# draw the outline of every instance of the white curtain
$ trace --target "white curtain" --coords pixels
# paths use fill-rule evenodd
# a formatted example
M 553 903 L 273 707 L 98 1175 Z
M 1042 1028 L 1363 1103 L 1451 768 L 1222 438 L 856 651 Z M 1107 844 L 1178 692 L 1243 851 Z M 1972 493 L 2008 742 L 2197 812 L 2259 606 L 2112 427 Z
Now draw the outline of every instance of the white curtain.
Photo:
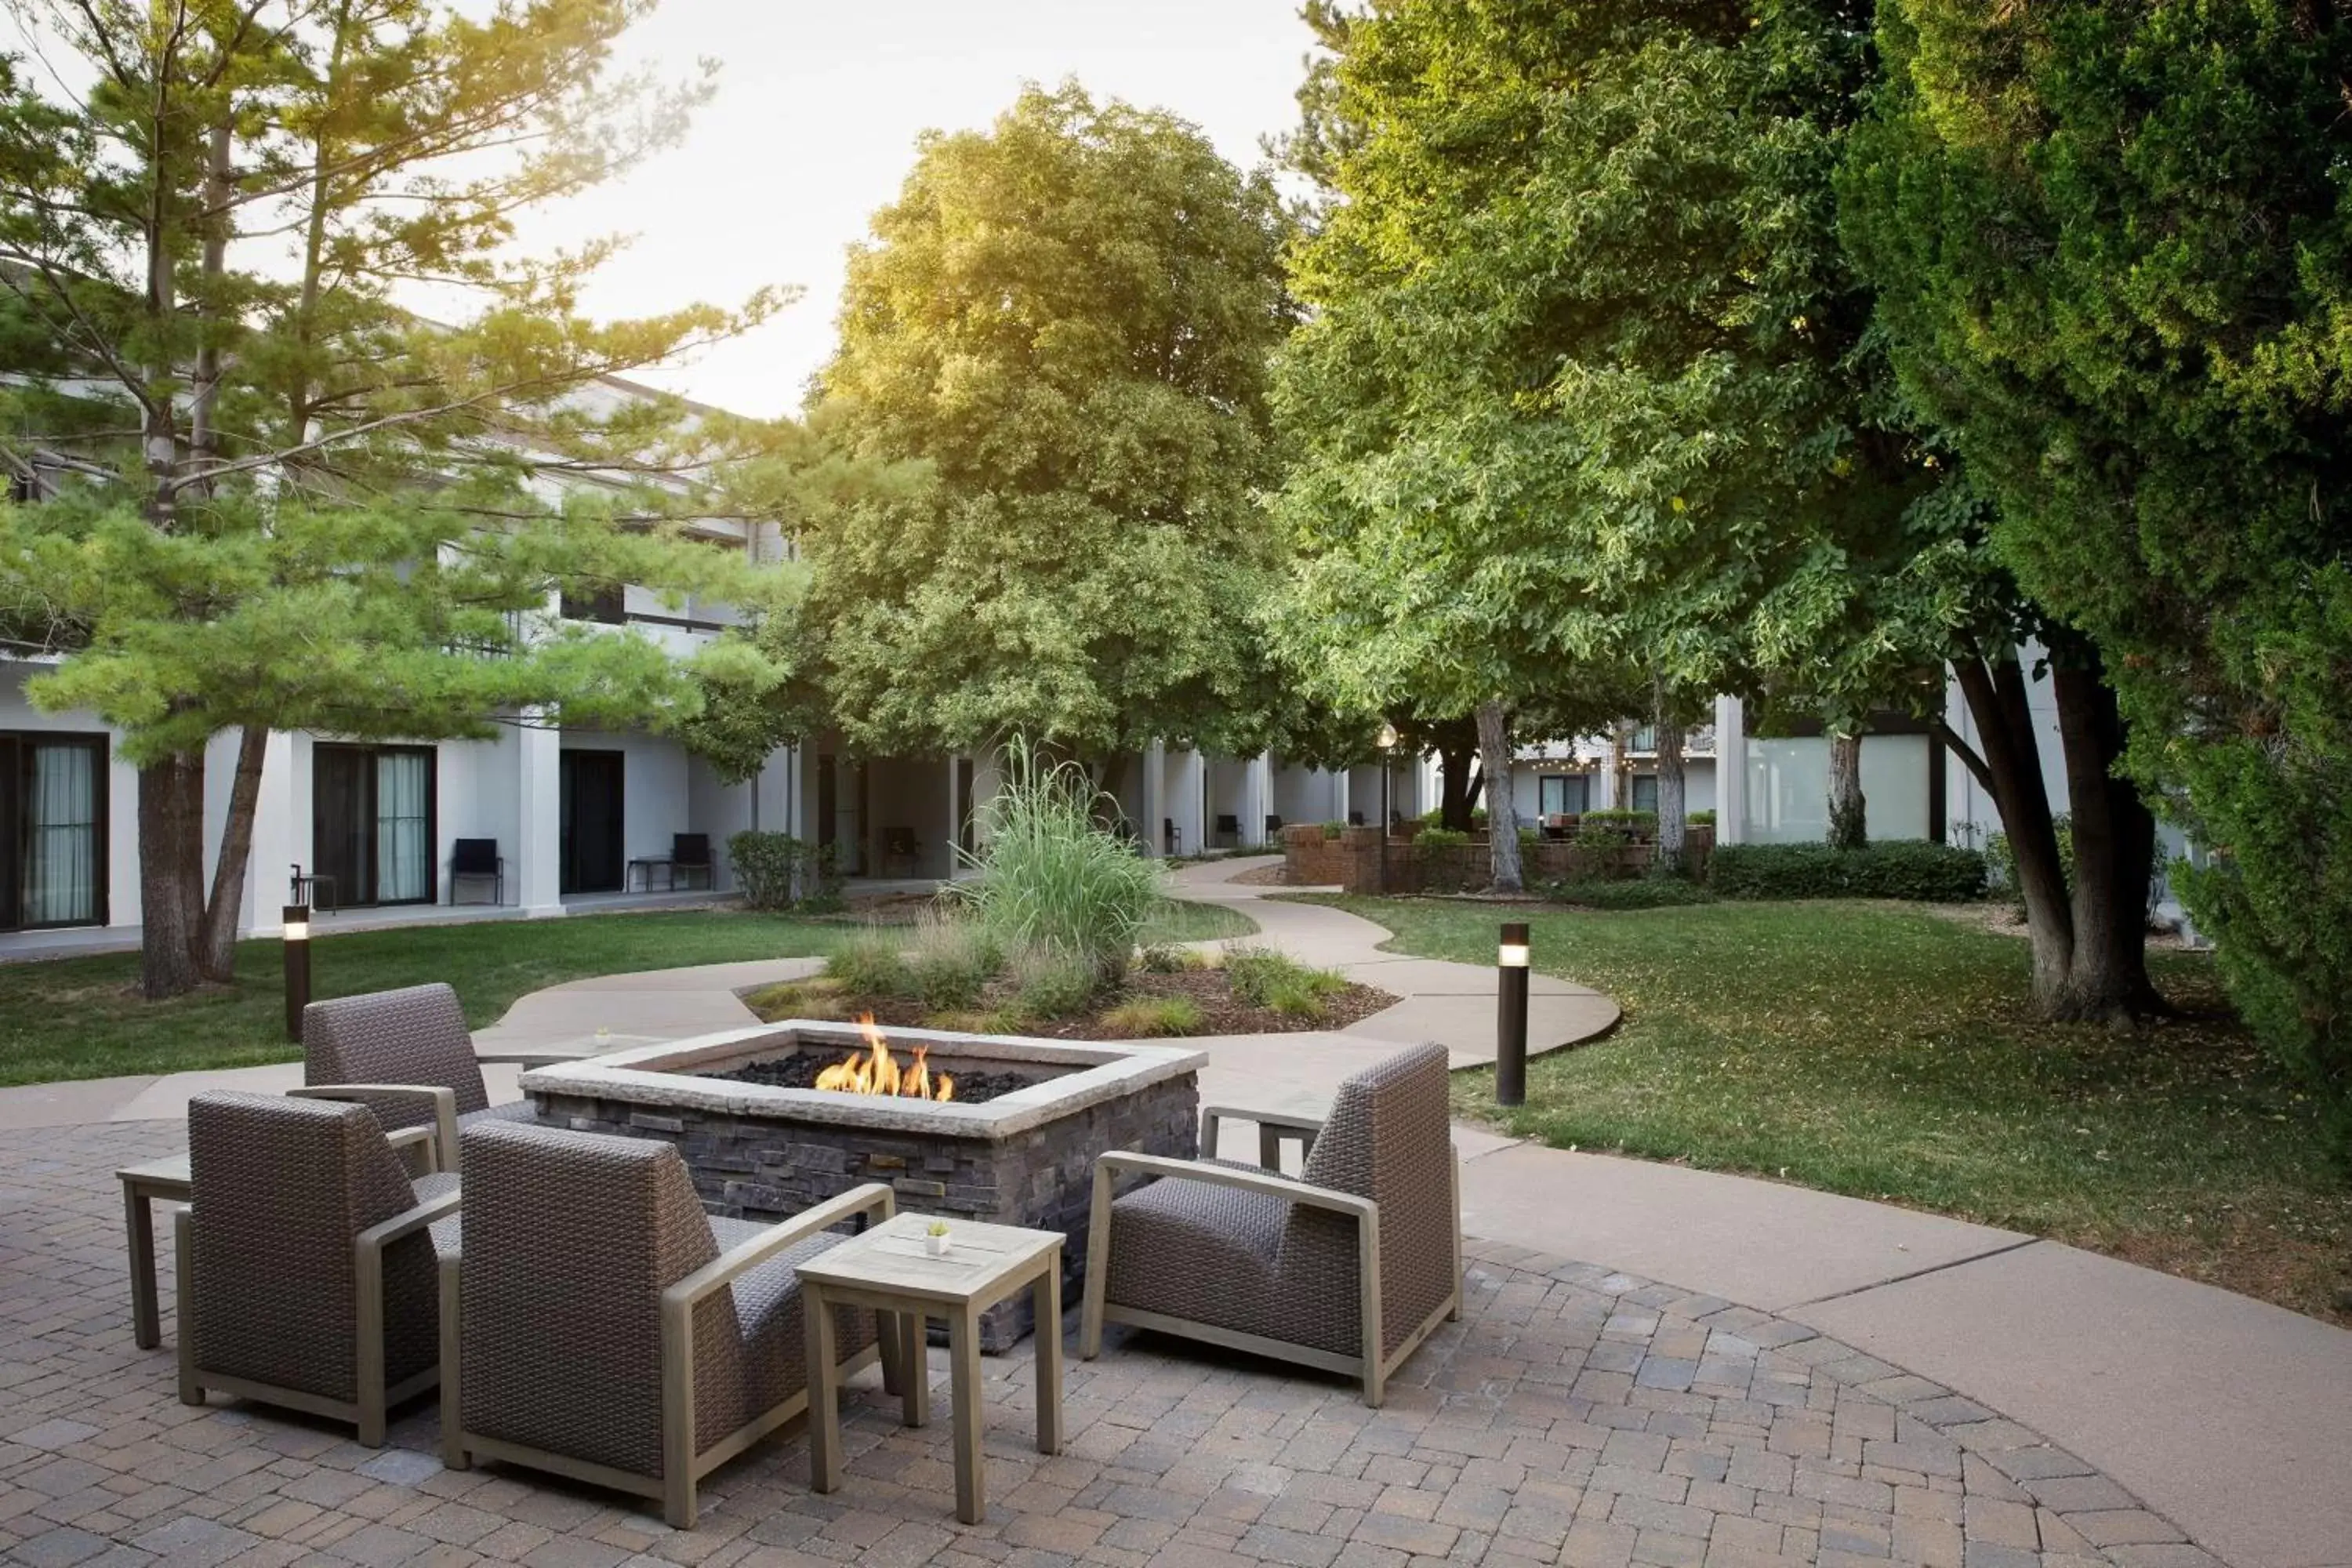
M 377 756 L 377 900 L 383 902 L 422 900 L 432 896 L 431 846 L 427 843 L 430 752 L 383 752 Z
M 32 763 L 26 812 L 28 843 L 23 886 L 23 919 L 26 924 L 87 922 L 97 919 L 97 749 L 84 744 L 35 744 L 31 745 Z

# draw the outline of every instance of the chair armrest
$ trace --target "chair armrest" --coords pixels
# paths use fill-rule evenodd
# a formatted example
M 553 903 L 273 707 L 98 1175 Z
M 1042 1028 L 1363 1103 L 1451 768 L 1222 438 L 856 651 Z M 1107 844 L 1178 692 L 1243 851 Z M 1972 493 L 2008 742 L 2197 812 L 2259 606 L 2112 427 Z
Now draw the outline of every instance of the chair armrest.
M 383 1248 L 458 1211 L 461 1205 L 462 1189 L 445 1193 L 413 1206 L 398 1215 L 358 1233 L 354 1242 L 355 1248 L 362 1252 L 373 1250 L 380 1254 Z
M 1302 1160 L 1310 1152 L 1324 1126 L 1324 1120 L 1226 1106 L 1208 1106 L 1202 1108 L 1200 1144 L 1203 1158 L 1215 1155 L 1221 1122 L 1226 1120 L 1254 1123 L 1260 1129 L 1260 1163 L 1269 1170 L 1277 1168 L 1280 1140 L 1285 1136 L 1297 1136 L 1301 1143 Z
M 787 1247 L 863 1213 L 881 1220 L 895 1214 L 895 1194 L 888 1185 L 870 1182 L 816 1205 L 771 1227 L 758 1237 L 733 1248 L 662 1291 L 661 1304 L 666 1321 L 674 1312 L 681 1321 L 696 1303 Z
M 1360 1221 L 1377 1221 L 1378 1205 L 1369 1198 L 1307 1184 L 1275 1173 L 1137 1152 L 1109 1152 L 1097 1157 L 1096 1166 L 1098 1184 L 1123 1171 L 1222 1185 L 1283 1198 L 1354 1216 Z
M 426 1173 L 437 1173 L 440 1169 L 437 1129 L 430 1126 L 418 1126 L 390 1131 L 385 1134 L 386 1142 L 398 1153 L 413 1148 L 422 1149 Z
M 373 1096 L 423 1097 L 432 1101 L 439 1150 L 436 1168 L 446 1172 L 458 1167 L 459 1141 L 454 1090 L 439 1085 L 388 1084 L 340 1084 L 307 1086 L 287 1090 L 289 1097 L 365 1102 Z

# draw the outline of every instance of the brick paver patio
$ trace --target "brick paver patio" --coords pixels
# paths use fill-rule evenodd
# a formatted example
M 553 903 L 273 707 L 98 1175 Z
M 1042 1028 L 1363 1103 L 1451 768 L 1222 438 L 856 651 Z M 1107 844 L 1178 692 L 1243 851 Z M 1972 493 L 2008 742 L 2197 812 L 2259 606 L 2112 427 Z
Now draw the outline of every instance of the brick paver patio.
M 1776 1563 L 2212 1568 L 2213 1561 L 2107 1479 L 1994 1412 L 1784 1320 L 1591 1267 L 1491 1245 L 1475 1246 L 1466 1311 L 1408 1364 L 1377 1413 L 1337 1382 L 1162 1342 L 1113 1336 L 1100 1362 L 1069 1364 L 1065 1454 L 1030 1452 L 1026 1352 L 987 1363 L 991 1516 L 978 1528 L 955 1524 L 948 1423 L 908 1433 L 875 1388 L 855 1394 L 845 1422 L 849 1483 L 829 1499 L 807 1492 L 805 1450 L 795 1427 L 718 1473 L 698 1530 L 677 1533 L 625 1500 L 515 1469 L 442 1470 L 430 1400 L 396 1423 L 389 1448 L 363 1450 L 335 1426 L 252 1405 L 181 1406 L 174 1394 L 172 1319 L 160 1351 L 132 1348 L 115 1167 L 177 1150 L 177 1123 L 127 1122 L 15 1132 L 0 1151 L 0 1556 L 18 1563 L 703 1564 L 725 1568 L 849 1562 L 882 1564 L 1108 1564 L 1200 1568 L 1343 1564 L 1565 1563 L 1578 1568 L 1737 1568 Z

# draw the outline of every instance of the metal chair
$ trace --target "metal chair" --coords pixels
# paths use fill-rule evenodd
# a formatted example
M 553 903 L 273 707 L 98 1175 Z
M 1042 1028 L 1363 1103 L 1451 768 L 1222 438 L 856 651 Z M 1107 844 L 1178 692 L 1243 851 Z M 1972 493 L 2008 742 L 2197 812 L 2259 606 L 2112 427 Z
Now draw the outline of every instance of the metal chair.
M 433 1386 L 438 1377 L 435 1248 L 457 1238 L 444 1225 L 459 1206 L 458 1181 L 453 1174 L 409 1178 L 366 1106 L 222 1090 L 194 1096 L 188 1112 L 191 1204 L 175 1215 L 180 1315 L 179 1391 L 183 1403 L 201 1406 L 209 1389 L 354 1423 L 362 1446 L 383 1447 L 388 1408 Z
M 679 872 L 688 875 L 688 887 L 692 886 L 692 874 L 698 871 L 701 875 L 703 888 L 713 886 L 714 866 L 709 838 L 705 833 L 674 834 L 672 854 L 670 859 L 671 885 L 675 887 Z
M 450 867 L 450 903 L 456 906 L 460 883 L 467 880 L 478 882 L 488 879 L 493 885 L 493 905 L 503 906 L 504 858 L 498 854 L 498 840 L 494 838 L 459 838 L 454 840 Z
M 546 1127 L 494 1124 L 467 1129 L 468 1199 L 460 1249 L 441 1261 L 442 1459 L 453 1470 L 483 1459 L 511 1462 L 660 1501 L 669 1525 L 694 1526 L 698 1479 L 807 1408 L 805 1331 L 796 1265 L 845 1239 L 829 1227 L 894 1212 L 890 1188 L 868 1183 L 773 1226 L 706 1216 L 679 1152 L 670 1143 Z M 835 1321 L 845 1377 L 878 1353 L 874 1313 L 840 1310 Z
M 1366 1405 L 1381 1405 L 1387 1378 L 1442 1321 L 1461 1315 L 1462 1280 L 1457 1163 L 1449 1136 L 1446 1049 L 1433 1044 L 1415 1047 L 1352 1076 L 1340 1085 L 1328 1117 L 1319 1121 L 1216 1108 L 1203 1110 L 1202 1153 L 1213 1157 L 1222 1120 L 1249 1120 L 1260 1125 L 1261 1168 L 1121 1152 L 1099 1156 L 1096 1168 L 1080 1353 L 1095 1358 L 1105 1321 L 1130 1324 L 1344 1373 L 1361 1380 Z M 1278 1144 L 1286 1137 L 1306 1143 L 1301 1177 L 1278 1173 Z M 1114 1201 L 1118 1178 L 1140 1174 L 1160 1179 Z

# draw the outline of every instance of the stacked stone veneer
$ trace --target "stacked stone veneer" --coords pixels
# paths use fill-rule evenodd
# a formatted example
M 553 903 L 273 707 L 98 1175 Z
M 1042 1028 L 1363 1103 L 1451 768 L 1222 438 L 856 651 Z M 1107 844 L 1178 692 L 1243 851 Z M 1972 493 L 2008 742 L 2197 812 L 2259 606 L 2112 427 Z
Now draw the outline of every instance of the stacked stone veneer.
M 1095 1158 L 1107 1151 L 1126 1150 L 1190 1158 L 1197 1152 L 1199 1097 L 1195 1071 L 1160 1080 L 1141 1084 L 1003 1136 L 971 1136 L 674 1104 L 650 1104 L 576 1092 L 532 1092 L 543 1119 L 582 1131 L 668 1140 L 678 1146 L 707 1207 L 730 1217 L 776 1222 L 867 1181 L 891 1185 L 902 1209 L 1063 1232 L 1065 1305 L 1076 1302 L 1083 1286 Z M 1032 1302 L 1026 1291 L 983 1314 L 982 1344 L 992 1354 L 1008 1350 L 1034 1325 Z

